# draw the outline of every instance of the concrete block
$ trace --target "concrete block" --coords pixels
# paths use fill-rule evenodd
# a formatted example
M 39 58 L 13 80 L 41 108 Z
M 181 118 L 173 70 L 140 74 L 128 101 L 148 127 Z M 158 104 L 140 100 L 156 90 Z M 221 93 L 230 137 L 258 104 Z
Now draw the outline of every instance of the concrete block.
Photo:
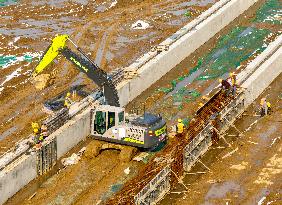
M 27 184 L 35 178 L 37 177 L 36 159 L 36 155 L 33 153 L 30 155 L 23 155 L 7 166 L 0 172 L 0 204 L 4 203 L 11 197 Z

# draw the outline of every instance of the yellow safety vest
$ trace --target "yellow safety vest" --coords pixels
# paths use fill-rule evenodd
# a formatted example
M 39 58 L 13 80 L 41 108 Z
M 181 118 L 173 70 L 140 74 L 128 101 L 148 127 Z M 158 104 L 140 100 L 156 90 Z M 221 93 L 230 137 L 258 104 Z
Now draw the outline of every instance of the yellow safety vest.
M 177 126 L 177 133 L 181 134 L 182 132 L 183 134 L 184 128 L 184 124 L 182 123 L 178 123 Z

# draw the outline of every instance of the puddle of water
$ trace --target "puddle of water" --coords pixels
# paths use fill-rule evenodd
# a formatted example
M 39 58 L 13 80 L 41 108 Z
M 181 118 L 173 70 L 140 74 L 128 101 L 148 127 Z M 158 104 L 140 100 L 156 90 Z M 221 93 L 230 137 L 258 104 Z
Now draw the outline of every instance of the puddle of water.
M 217 183 L 213 184 L 207 193 L 205 197 L 206 202 L 207 202 L 212 199 L 221 199 L 225 198 L 228 193 L 232 194 L 236 193 L 240 195 L 241 197 L 244 193 L 244 192 L 239 185 L 231 181 L 229 182 Z
M 268 127 L 270 128 L 266 130 L 266 132 L 259 134 L 258 137 L 264 142 L 268 140 L 270 135 L 271 135 L 277 131 L 277 127 L 274 125 L 270 126 L 272 127 Z
M 37 59 L 41 56 L 41 53 L 32 53 L 28 52 L 18 56 L 12 55 L 7 55 L 5 56 L 0 54 L 0 69 L 3 69 L 15 64 L 19 62 L 32 62 L 32 60 Z

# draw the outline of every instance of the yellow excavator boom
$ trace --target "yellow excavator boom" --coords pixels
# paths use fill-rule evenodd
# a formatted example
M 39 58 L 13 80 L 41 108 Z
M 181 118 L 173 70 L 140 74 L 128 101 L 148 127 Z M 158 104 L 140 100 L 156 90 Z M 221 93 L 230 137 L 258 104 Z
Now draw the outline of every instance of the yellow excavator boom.
M 52 43 L 48 49 L 45 53 L 43 57 L 38 64 L 32 74 L 33 77 L 37 76 L 40 73 L 56 58 L 59 53 L 61 49 L 65 48 L 66 42 L 69 38 L 69 36 L 67 35 L 57 35 L 52 41 Z

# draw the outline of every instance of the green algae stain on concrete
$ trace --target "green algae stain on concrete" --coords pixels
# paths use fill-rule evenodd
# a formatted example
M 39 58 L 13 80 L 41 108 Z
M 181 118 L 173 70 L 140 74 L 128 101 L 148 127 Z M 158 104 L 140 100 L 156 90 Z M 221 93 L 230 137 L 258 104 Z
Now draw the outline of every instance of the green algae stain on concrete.
M 271 34 L 271 31 L 267 29 L 259 29 L 252 25 L 248 27 L 237 27 L 233 29 L 230 33 L 220 38 L 217 44 L 213 50 L 205 56 L 201 57 L 198 61 L 197 65 L 190 69 L 188 73 L 181 76 L 171 82 L 171 86 L 168 88 L 162 88 L 158 89 L 158 92 L 164 92 L 166 95 L 176 89 L 179 89 L 179 84 L 183 81 L 190 77 L 190 79 L 188 84 L 193 82 L 195 80 L 205 80 L 214 79 L 220 77 L 226 73 L 237 68 L 240 64 L 256 54 L 259 54 L 264 51 L 268 44 L 264 42 L 264 39 Z M 269 0 L 264 4 L 262 5 L 260 9 L 256 12 L 256 16 L 250 24 L 253 22 L 258 23 L 264 22 L 277 23 L 281 24 L 282 10 L 282 0 Z M 185 83 L 182 84 L 185 86 Z
M 282 25 L 282 1 L 280 0 L 268 0 L 258 11 L 254 20 L 254 22 L 261 22 L 266 23 Z

